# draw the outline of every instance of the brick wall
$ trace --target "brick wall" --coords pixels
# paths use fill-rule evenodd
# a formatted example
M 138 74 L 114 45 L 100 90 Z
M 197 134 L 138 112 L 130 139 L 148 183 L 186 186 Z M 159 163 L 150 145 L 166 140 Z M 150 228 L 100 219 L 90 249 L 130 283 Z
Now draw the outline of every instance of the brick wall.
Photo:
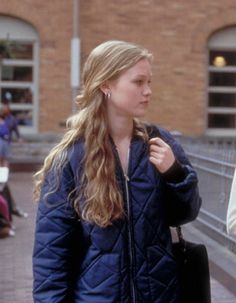
M 70 41 L 72 33 L 72 4 L 73 0 L 56 0 L 52 1 L 24 0 L 19 1 L 15 0 L 1 0 L 0 7 L 0 13 L 11 16 L 20 18 L 32 24 L 38 32 L 40 39 L 39 64 L 39 132 L 46 132 L 61 131 L 60 122 L 64 120 L 71 112 L 72 105 L 70 83 Z
M 234 0 L 217 1 L 213 0 L 180 0 L 176 1 L 146 0 L 80 0 L 79 18 L 80 22 L 79 27 L 82 50 L 82 63 L 93 47 L 102 42 L 109 39 L 120 39 L 142 44 L 152 51 L 155 57 L 153 69 L 153 97 L 147 120 L 161 124 L 171 130 L 178 130 L 186 134 L 199 135 L 204 133 L 206 121 L 207 53 L 207 41 L 210 35 L 218 29 L 236 24 L 236 5 Z M 39 93 L 39 132 L 60 131 L 59 122 L 64 121 L 71 112 L 72 105 L 70 83 L 70 40 L 72 36 L 73 8 L 73 0 L 56 0 L 52 1 L 26 0 L 1 0 L 0 7 L 0 13 L 11 15 L 21 18 L 33 24 L 40 36 L 40 57 L 39 70 L 40 74 Z
M 235 1 L 195 0 L 162 1 L 158 0 L 138 0 L 134 1 L 118 0 L 111 0 L 107 1 L 97 0 L 84 1 L 80 1 L 81 6 L 80 17 L 80 27 L 83 55 L 87 54 L 96 44 L 109 39 L 121 39 L 139 43 L 150 49 L 154 54 L 155 58 L 153 72 L 153 99 L 147 119 L 161 124 L 172 130 L 176 129 L 186 134 L 198 135 L 204 133 L 206 125 L 206 119 L 207 51 L 207 41 L 210 35 L 219 28 L 236 24 L 236 6 Z

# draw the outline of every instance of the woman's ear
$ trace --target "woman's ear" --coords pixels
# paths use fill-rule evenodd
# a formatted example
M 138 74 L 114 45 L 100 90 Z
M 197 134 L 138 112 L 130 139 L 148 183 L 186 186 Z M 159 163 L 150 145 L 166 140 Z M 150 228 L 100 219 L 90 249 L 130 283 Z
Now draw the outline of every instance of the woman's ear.
M 100 86 L 100 90 L 102 91 L 104 95 L 106 95 L 110 92 L 110 88 L 108 83 L 106 82 L 104 83 Z

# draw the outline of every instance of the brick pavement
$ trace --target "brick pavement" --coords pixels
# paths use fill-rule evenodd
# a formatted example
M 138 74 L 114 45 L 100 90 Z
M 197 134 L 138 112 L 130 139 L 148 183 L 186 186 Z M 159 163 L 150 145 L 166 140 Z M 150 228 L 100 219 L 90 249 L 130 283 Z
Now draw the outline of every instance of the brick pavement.
M 32 173 L 17 173 L 19 172 L 10 174 L 10 185 L 14 196 L 19 206 L 29 213 L 29 217 L 26 219 L 18 218 L 14 217 L 14 223 L 16 227 L 16 235 L 14 238 L 0 239 L 0 303 L 32 303 L 32 297 L 31 293 L 32 287 L 32 272 L 31 259 L 33 243 L 34 224 L 36 207 L 32 202 Z M 212 303 L 236 303 L 236 297 L 216 280 L 211 279 L 212 297 Z
M 25 219 L 23 218 L 13 217 L 16 229 L 16 233 L 15 237 L 0 239 L 0 269 L 1 273 L 0 278 L 0 303 L 32 303 L 32 297 L 31 293 L 32 287 L 32 276 L 31 257 L 32 253 L 35 212 L 36 207 L 32 202 L 32 173 L 15 173 L 10 175 L 10 182 L 9 182 L 12 193 L 17 203 L 17 205 L 29 213 L 29 217 Z
M 236 303 L 236 299 L 235 295 L 228 290 L 217 281 L 213 279 L 211 279 L 212 302 L 213 303 Z

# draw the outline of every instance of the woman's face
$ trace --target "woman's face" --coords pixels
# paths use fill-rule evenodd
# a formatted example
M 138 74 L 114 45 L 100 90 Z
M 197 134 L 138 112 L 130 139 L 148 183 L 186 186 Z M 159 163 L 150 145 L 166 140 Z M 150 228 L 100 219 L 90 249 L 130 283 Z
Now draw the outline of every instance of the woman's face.
M 147 110 L 151 95 L 151 90 L 150 86 L 151 82 L 151 66 L 150 62 L 146 59 L 142 59 L 133 66 L 120 75 L 120 77 L 114 80 L 108 82 L 108 86 L 111 97 L 107 100 L 107 104 L 108 114 L 112 113 L 116 115 L 128 117 L 132 118 L 137 117 L 143 117 Z

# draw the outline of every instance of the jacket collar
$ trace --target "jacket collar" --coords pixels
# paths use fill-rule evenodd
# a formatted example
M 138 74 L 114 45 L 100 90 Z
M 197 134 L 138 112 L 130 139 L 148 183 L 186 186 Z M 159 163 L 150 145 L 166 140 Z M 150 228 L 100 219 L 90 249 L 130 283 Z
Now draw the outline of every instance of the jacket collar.
M 133 136 L 130 145 L 129 162 L 128 169 L 128 173 L 129 177 L 133 173 L 137 166 L 139 166 L 141 159 L 142 158 L 144 154 L 148 152 L 148 142 L 145 142 L 144 139 L 138 136 Z M 121 165 L 118 153 L 114 142 L 111 136 L 110 135 L 110 140 L 115 158 L 116 163 L 117 171 L 118 174 L 122 173 L 123 176 L 123 171 Z

